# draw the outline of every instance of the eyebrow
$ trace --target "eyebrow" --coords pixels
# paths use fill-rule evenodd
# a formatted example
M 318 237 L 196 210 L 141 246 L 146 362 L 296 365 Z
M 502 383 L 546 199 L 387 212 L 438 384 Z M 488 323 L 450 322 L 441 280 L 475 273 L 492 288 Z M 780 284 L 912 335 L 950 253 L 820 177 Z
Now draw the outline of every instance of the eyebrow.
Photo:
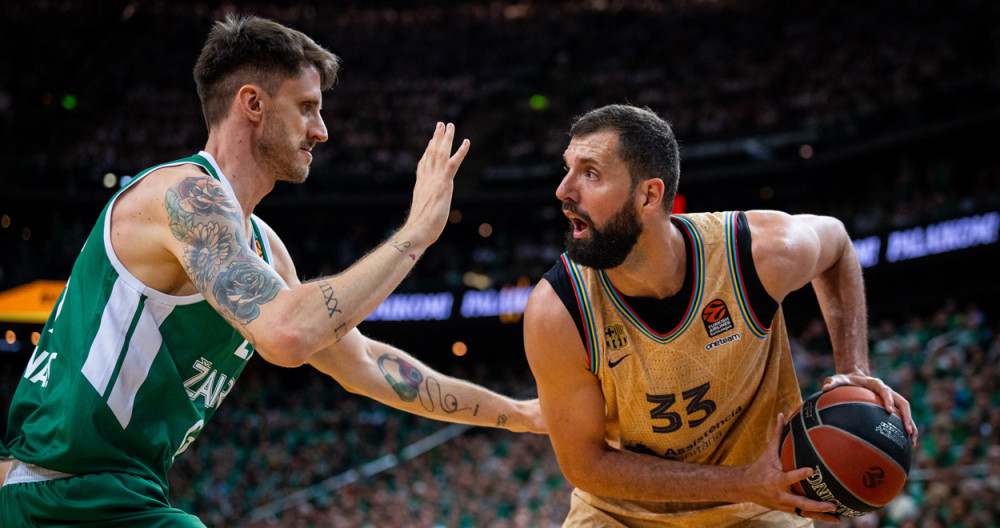
M 580 157 L 575 160 L 580 164 L 589 165 L 600 168 L 601 164 L 594 158 L 586 156 Z M 568 165 L 568 161 L 564 154 L 563 159 L 564 163 Z

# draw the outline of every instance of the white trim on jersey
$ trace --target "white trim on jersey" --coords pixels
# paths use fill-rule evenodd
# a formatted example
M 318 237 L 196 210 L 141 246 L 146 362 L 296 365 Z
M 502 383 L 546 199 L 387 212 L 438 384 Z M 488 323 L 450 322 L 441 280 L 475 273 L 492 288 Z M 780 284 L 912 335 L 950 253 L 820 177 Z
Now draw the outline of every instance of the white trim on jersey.
M 197 154 L 207 160 L 214 170 L 222 184 L 228 191 L 231 197 L 239 204 L 238 199 L 232 186 L 222 171 L 214 157 L 206 151 L 202 150 Z
M 145 302 L 138 322 L 130 339 L 121 369 L 109 396 L 107 402 L 123 427 L 126 428 L 131 419 L 136 394 L 148 375 L 153 362 L 162 344 L 162 336 L 158 328 L 171 312 L 173 307 L 148 298 Z
M 172 296 L 149 287 L 128 271 L 118 258 L 111 241 L 111 222 L 114 205 L 120 194 L 111 199 L 106 212 L 103 230 L 103 237 L 106 255 L 109 261 L 121 278 L 135 290 L 164 304 L 175 305 L 187 305 L 202 301 L 204 298 L 200 292 L 186 296 Z M 191 162 L 171 163 L 161 165 L 147 171 L 131 182 L 129 186 L 135 185 L 144 177 L 159 168 L 184 164 L 195 164 Z
M 151 298 L 144 299 L 141 294 L 120 278 L 115 282 L 101 318 L 101 323 L 81 371 L 101 396 L 107 395 L 107 403 L 123 428 L 127 427 L 131 419 L 135 397 L 142 384 L 146 379 L 162 342 L 159 326 L 173 310 L 173 305 L 161 303 Z M 108 387 L 121 360 L 121 367 L 108 396 Z M 138 316 L 134 330 L 129 336 L 132 321 Z
M 131 321 L 138 306 L 141 295 L 120 279 L 115 281 L 109 298 L 102 314 L 101 323 L 81 371 L 99 394 L 104 395 L 120 356 Z
M 261 235 L 261 239 L 263 242 L 263 251 L 269 260 L 267 262 L 269 266 L 274 267 L 274 257 L 271 248 L 269 238 L 267 234 L 268 224 L 255 214 L 251 214 L 252 221 L 257 224 L 257 227 L 260 231 Z
M 239 205 L 239 201 L 231 184 L 218 165 L 214 157 L 206 151 L 199 151 L 198 155 L 206 159 L 213 167 L 220 181 L 228 191 L 232 199 Z M 264 228 L 267 224 L 256 215 L 251 213 L 251 222 L 258 224 L 257 227 L 261 232 L 261 239 L 263 242 L 263 254 L 273 261 L 269 239 Z M 272 261 L 268 265 L 274 266 Z M 247 235 L 253 236 L 252 232 Z
M 66 473 L 48 469 L 35 465 L 23 462 L 12 458 L 12 462 L 3 485 L 4 486 L 17 484 L 55 480 L 75 476 L 74 474 Z

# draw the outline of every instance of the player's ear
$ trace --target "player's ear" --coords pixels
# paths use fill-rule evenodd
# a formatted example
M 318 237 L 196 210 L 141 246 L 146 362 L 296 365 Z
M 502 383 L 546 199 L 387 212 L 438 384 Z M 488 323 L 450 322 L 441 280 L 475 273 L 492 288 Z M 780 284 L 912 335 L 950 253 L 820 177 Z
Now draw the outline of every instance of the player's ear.
M 663 180 L 659 178 L 650 178 L 642 182 L 639 186 L 641 193 L 641 206 L 645 209 L 654 210 L 662 208 L 662 201 L 664 197 L 665 187 Z
M 240 88 L 235 99 L 235 104 L 238 110 L 244 117 L 253 122 L 258 122 L 262 119 L 263 107 L 263 90 L 258 86 L 251 84 L 247 84 Z

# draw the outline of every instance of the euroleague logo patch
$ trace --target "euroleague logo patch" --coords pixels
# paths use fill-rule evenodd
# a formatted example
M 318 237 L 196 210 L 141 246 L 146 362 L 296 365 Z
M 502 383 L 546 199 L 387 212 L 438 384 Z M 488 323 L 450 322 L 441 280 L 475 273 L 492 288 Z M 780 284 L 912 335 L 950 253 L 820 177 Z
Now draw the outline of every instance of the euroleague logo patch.
M 721 299 L 717 299 L 710 302 L 702 312 L 701 316 L 709 337 L 714 337 L 722 333 L 733 329 L 734 326 L 727 307 Z

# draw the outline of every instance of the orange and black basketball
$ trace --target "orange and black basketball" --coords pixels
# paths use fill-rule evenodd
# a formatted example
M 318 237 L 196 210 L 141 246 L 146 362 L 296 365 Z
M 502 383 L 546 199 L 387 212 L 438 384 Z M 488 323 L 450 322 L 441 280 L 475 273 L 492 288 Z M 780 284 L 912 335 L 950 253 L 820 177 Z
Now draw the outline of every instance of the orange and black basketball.
M 840 386 L 825 392 L 817 393 L 808 398 L 786 425 L 782 434 L 780 455 L 783 468 L 787 471 L 803 467 L 811 467 L 815 470 L 812 476 L 793 485 L 796 492 L 817 500 L 831 502 L 837 505 L 836 516 L 858 517 L 884 506 L 900 492 L 906 481 L 911 461 L 911 440 L 900 417 L 885 410 L 880 399 L 873 391 L 857 386 Z

